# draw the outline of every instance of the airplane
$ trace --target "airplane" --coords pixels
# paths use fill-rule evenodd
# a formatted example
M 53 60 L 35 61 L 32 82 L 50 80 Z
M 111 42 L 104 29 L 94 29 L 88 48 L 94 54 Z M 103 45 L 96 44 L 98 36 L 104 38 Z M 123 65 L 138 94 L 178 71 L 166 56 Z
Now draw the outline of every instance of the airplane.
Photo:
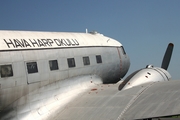
M 120 42 L 96 32 L 84 33 L 49 32 L 16 31 L 9 31 L 1 30 L 0 33 L 0 88 L 0 118 L 3 119 L 46 119 L 50 119 L 53 114 L 58 110 L 62 109 L 67 106 L 68 103 L 72 101 L 80 94 L 87 89 L 95 85 L 115 83 L 125 76 L 130 66 L 129 58 Z
M 170 61 L 174 46 L 172 42 L 169 44 L 162 63 L 161 68 L 148 65 L 146 67 L 136 71 L 123 80 L 130 66 L 130 60 L 121 43 L 116 40 L 96 32 L 84 33 L 47 32 L 17 31 L 0 31 L 0 57 L 1 55 L 0 64 L 0 119 L 5 120 L 9 119 L 16 120 L 30 120 L 34 119 L 39 120 L 67 120 L 78 119 L 101 120 L 130 120 L 134 119 L 141 120 L 172 119 L 180 116 L 180 103 L 179 99 L 180 93 L 180 82 L 171 80 L 171 76 L 167 70 Z

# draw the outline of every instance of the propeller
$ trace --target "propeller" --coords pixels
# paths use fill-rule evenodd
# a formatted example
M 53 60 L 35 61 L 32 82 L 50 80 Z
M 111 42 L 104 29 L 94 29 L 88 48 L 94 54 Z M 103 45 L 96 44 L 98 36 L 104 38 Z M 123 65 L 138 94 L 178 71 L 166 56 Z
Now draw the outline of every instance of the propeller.
M 166 50 L 162 63 L 161 68 L 165 69 L 166 71 L 169 65 L 172 54 L 174 45 L 173 43 L 169 43 L 169 44 Z

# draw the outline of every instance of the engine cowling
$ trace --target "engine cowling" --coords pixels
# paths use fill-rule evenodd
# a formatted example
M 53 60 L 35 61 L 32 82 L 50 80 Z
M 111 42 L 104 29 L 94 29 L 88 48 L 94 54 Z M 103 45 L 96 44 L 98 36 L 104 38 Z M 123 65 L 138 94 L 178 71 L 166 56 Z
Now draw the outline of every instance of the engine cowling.
M 148 83 L 157 82 L 167 81 L 171 80 L 171 74 L 170 76 L 169 72 L 162 68 L 156 67 L 151 66 L 153 65 L 147 65 L 146 68 L 138 70 L 133 73 L 126 78 L 119 86 L 119 90 L 123 90 L 127 89 L 140 85 Z

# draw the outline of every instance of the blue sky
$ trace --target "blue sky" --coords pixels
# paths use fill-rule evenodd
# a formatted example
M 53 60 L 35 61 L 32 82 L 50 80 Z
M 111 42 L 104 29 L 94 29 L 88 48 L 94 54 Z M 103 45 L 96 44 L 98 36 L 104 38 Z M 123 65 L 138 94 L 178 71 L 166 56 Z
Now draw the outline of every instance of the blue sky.
M 89 1 L 83 0 L 70 1 L 66 0 L 28 0 L 0 0 L 0 30 L 21 30 L 44 31 L 74 32 L 85 32 L 86 27 L 90 31 L 95 30 L 107 36 L 114 38 L 122 43 L 131 60 L 131 66 L 128 74 L 136 70 L 144 67 L 148 64 L 152 64 L 155 66 L 161 66 L 161 62 L 168 43 L 171 42 L 175 44 L 172 59 L 168 70 L 171 74 L 173 79 L 180 80 L 180 54 L 179 56 L 180 48 L 180 0 L 110 0 L 97 1 L 93 0 Z

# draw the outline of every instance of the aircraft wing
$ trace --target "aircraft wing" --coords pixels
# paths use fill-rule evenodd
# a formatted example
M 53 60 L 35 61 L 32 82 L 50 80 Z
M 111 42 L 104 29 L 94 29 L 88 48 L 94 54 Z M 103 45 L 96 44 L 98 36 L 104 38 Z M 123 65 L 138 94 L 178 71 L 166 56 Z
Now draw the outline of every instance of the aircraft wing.
M 99 85 L 95 86 L 91 89 L 87 90 L 84 94 L 78 97 L 73 101 L 69 103 L 63 111 L 59 112 L 55 118 L 58 120 L 60 119 L 67 120 L 77 119 L 90 120 L 88 119 L 95 120 L 124 120 L 141 119 L 158 118 L 162 118 L 165 116 L 170 116 L 179 115 L 180 113 L 180 81 L 170 81 L 166 82 L 163 82 L 147 84 L 131 88 L 131 89 L 124 90 L 119 92 L 118 87 L 119 83 L 115 84 Z
M 142 120 L 140 119 L 158 118 L 162 118 L 166 116 L 179 116 L 180 112 L 180 81 L 171 81 L 150 83 L 142 85 L 137 86 L 132 88 L 120 91 L 118 89 L 120 82 L 116 84 L 102 84 L 99 78 L 90 76 L 86 76 L 84 77 L 80 77 L 76 79 L 69 80 L 72 85 L 59 83 L 58 82 L 51 85 L 46 86 L 28 95 L 23 97 L 13 104 L 13 105 L 17 104 L 17 108 L 12 106 L 8 109 L 0 114 L 2 120 L 11 119 L 15 120 L 19 120 L 23 119 L 30 120 L 36 118 L 36 120 L 50 120 L 48 119 L 57 120 L 74 120 L 72 119 L 81 120 L 130 120 L 135 119 Z M 62 90 L 59 91 L 56 86 L 58 86 L 61 85 Z M 92 78 L 93 80 L 88 81 Z M 78 85 L 77 83 L 82 83 Z M 26 103 L 26 99 L 28 99 Z M 68 90 L 71 89 L 71 91 Z
M 176 80 L 172 81 L 162 82 L 157 83 L 153 83 L 145 87 L 140 94 L 136 96 L 136 98 L 130 106 L 129 109 L 127 109 L 124 115 L 124 118 L 129 119 L 133 118 L 133 119 L 152 118 L 163 118 L 167 116 L 172 117 L 170 116 L 178 117 L 180 113 L 180 86 L 180 81 L 175 81 Z M 140 88 L 142 86 L 140 86 L 136 88 Z M 132 91 L 131 89 L 130 91 Z

